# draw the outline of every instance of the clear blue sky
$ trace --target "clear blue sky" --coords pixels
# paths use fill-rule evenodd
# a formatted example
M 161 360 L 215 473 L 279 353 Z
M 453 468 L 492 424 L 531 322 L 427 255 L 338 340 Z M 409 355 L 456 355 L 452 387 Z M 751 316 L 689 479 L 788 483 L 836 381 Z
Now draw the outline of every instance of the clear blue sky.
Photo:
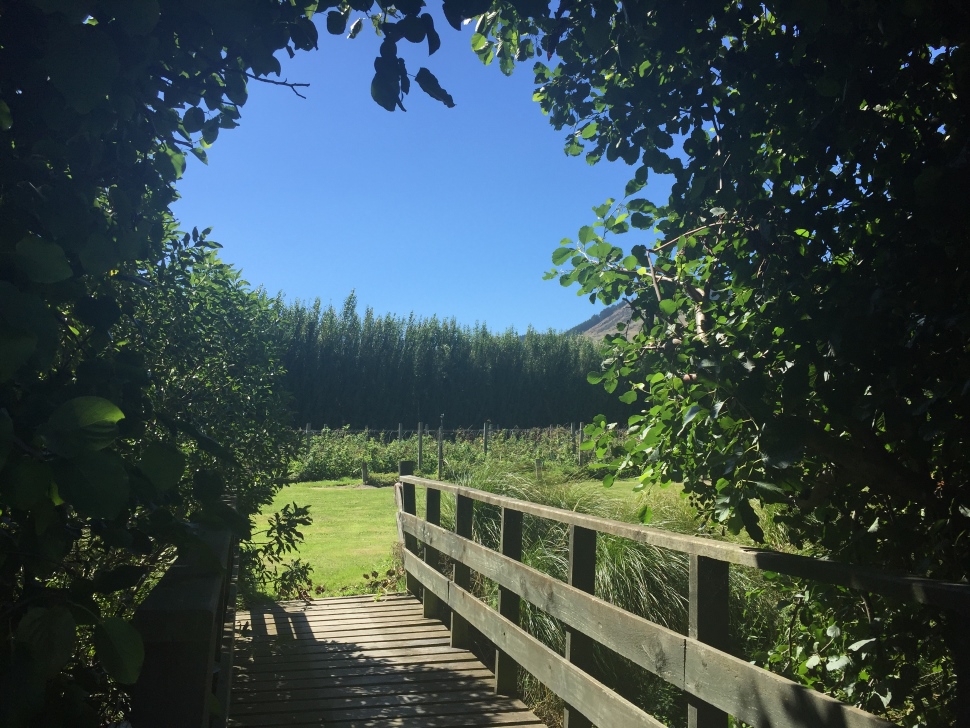
M 223 259 L 242 269 L 246 280 L 275 294 L 339 305 L 354 288 L 361 308 L 372 306 L 376 312 L 454 318 L 463 324 L 486 322 L 491 329 L 567 329 L 600 310 L 554 281 L 542 281 L 559 241 L 596 219 L 590 208 L 610 197 L 620 198 L 634 168 L 619 162 L 589 166 L 582 157 L 567 157 L 563 151 L 564 132 L 556 132 L 533 99 L 531 64 L 521 64 L 511 78 L 503 76 L 496 65 L 484 67 L 469 48 L 470 26 L 459 33 L 436 17 L 443 48 L 429 58 L 426 45 L 398 44 L 412 74 L 426 65 L 458 104 L 452 110 L 426 96 L 415 83 L 404 103 L 408 113 L 388 112 L 371 101 L 369 90 L 378 41 L 367 28 L 355 40 L 329 35 L 319 14 L 320 50 L 280 58 L 286 79 L 310 83 L 303 101 L 286 88 L 251 82 L 239 129 L 224 131 L 209 152 L 208 167 L 190 157 L 174 211 L 184 229 L 214 227 L 212 238 L 224 245 Z M 667 189 L 644 189 L 653 199 L 666 199 Z M 634 243 L 630 233 L 616 242 L 627 249 Z

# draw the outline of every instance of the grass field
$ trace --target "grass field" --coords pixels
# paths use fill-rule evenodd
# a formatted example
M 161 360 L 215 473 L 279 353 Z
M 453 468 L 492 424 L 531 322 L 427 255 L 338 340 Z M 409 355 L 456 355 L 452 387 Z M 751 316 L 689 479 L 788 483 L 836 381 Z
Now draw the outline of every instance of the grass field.
M 363 590 L 364 583 L 363 574 L 375 570 L 383 573 L 393 565 L 392 555 L 397 536 L 394 488 L 359 488 L 354 486 L 352 477 L 338 481 L 325 481 L 291 484 L 281 490 L 271 506 L 263 510 L 271 514 L 291 502 L 309 506 L 313 523 L 302 531 L 305 538 L 298 555 L 313 566 L 313 584 L 324 588 L 324 594 L 349 593 Z M 256 529 L 265 528 L 267 517 L 263 515 L 256 517 Z
M 397 540 L 396 514 L 393 487 L 358 488 L 359 478 L 345 478 L 335 481 L 320 481 L 291 484 L 281 490 L 271 506 L 264 509 L 264 514 L 273 513 L 292 501 L 299 505 L 309 505 L 313 523 L 303 530 L 305 539 L 297 555 L 313 566 L 313 586 L 323 586 L 324 594 L 346 594 L 364 591 L 365 581 L 363 574 L 376 570 L 382 574 L 393 566 L 393 550 Z M 619 480 L 609 489 L 604 489 L 599 481 L 591 480 L 582 484 L 618 498 L 631 498 L 635 480 Z M 424 513 L 424 489 L 417 488 L 418 512 Z M 256 516 L 256 531 L 266 526 L 267 515 Z

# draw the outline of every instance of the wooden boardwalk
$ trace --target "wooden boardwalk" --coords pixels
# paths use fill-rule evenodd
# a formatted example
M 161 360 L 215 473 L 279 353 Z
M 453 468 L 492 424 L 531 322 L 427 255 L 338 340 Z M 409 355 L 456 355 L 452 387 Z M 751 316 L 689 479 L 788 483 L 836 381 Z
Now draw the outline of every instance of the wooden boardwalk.
M 507 726 L 543 728 L 543 724 L 521 701 L 494 695 L 492 673 L 470 652 L 449 647 L 450 633 L 440 621 L 423 618 L 421 602 L 409 595 L 389 595 L 376 602 L 373 597 L 350 597 L 315 600 L 310 607 L 297 601 L 237 614 L 235 661 L 228 726 L 301 728 L 324 725 L 329 728 Z

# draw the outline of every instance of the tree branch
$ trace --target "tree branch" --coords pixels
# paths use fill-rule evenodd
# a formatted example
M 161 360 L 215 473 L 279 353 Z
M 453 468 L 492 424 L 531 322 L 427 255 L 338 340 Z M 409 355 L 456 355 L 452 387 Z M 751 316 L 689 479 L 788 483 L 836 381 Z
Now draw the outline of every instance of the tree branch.
M 279 86 L 284 86 L 291 89 L 297 96 L 303 99 L 307 98 L 296 89 L 301 88 L 309 87 L 310 83 L 302 83 L 288 82 L 287 78 L 282 81 L 278 81 L 254 75 L 246 71 L 245 75 L 249 78 L 261 82 Z

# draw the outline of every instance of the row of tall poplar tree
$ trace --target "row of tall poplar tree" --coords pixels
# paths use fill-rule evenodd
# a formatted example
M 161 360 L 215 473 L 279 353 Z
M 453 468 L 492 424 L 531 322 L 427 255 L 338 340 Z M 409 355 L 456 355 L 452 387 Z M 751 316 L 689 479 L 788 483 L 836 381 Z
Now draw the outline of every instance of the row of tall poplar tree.
M 295 425 L 311 424 L 312 429 L 348 425 L 352 427 L 395 428 L 399 422 L 412 426 L 420 420 L 436 426 L 444 413 L 447 427 L 479 425 L 487 419 L 502 427 L 528 427 L 590 420 L 596 413 L 621 418 L 624 406 L 601 388 L 589 385 L 587 374 L 600 369 L 601 357 L 596 344 L 588 338 L 556 332 L 490 332 L 486 325 L 462 326 L 454 320 L 389 314 L 378 316 L 368 306 L 361 317 L 355 293 L 350 294 L 339 309 L 316 300 L 312 305 L 300 301 L 280 306 L 287 348 L 284 360 L 294 401 Z

